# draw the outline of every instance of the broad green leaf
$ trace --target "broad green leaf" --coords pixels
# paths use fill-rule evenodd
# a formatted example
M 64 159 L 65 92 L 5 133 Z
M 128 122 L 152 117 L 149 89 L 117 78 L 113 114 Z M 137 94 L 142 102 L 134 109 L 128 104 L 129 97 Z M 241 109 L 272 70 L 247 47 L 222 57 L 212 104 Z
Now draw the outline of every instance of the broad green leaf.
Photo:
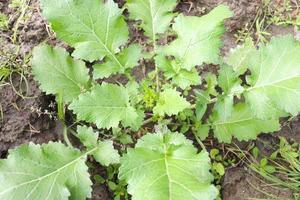
M 239 75 L 244 74 L 247 69 L 249 66 L 248 60 L 256 50 L 256 49 L 251 38 L 247 38 L 244 45 L 239 46 L 234 49 L 231 49 L 230 53 L 229 54 L 225 59 L 225 61 L 228 65 L 232 66 L 234 71 Z
M 260 133 L 268 133 L 280 130 L 279 120 L 266 120 L 258 119 L 253 113 L 248 105 L 244 103 L 240 103 L 233 106 L 233 101 L 231 97 L 228 97 L 216 103 L 213 113 L 210 119 L 214 133 L 215 137 L 221 142 L 231 143 L 232 137 L 236 138 L 240 141 L 247 141 L 251 139 L 255 139 Z
M 166 114 L 167 116 L 175 115 L 184 110 L 185 109 L 190 107 L 190 103 L 184 98 L 182 97 L 178 91 L 175 90 L 177 89 L 165 89 L 164 91 L 159 94 L 159 98 L 157 103 L 155 107 L 153 109 L 154 114 L 157 114 L 162 116 Z
M 182 68 L 181 65 L 174 60 L 169 60 L 165 57 L 161 55 L 159 55 L 155 57 L 155 59 L 156 65 L 164 72 L 164 76 L 168 79 L 172 79 L 172 83 L 178 86 L 183 89 L 185 89 L 190 86 L 193 85 L 199 85 L 201 84 L 201 80 L 199 75 L 196 69 L 194 68 L 190 71 L 187 70 Z
M 211 200 L 215 199 L 218 193 L 217 189 L 211 184 L 213 178 L 209 171 L 210 169 L 210 160 L 207 152 L 203 151 L 197 154 L 197 149 L 193 146 L 191 141 L 186 139 L 182 134 L 176 133 L 169 133 L 165 134 L 159 133 L 154 134 L 148 134 L 139 140 L 134 149 L 128 149 L 127 154 L 125 154 L 121 160 L 121 166 L 119 170 L 119 178 L 126 181 L 128 184 L 128 191 L 132 196 L 133 200 L 149 199 L 154 200 L 180 200 L 184 199 L 193 200 Z
M 67 53 L 65 49 L 58 47 L 53 48 L 48 45 L 41 45 L 34 48 L 33 52 L 32 65 L 32 72 L 36 79 L 40 84 L 40 88 L 48 94 L 61 95 L 64 102 L 69 102 L 75 99 L 80 94 L 84 91 L 89 88 L 89 79 L 88 70 L 86 67 L 84 62 L 74 59 Z
M 124 68 L 120 62 L 115 54 L 120 51 L 119 47 L 126 44 L 128 39 L 128 29 L 122 13 L 122 9 L 119 9 L 116 3 L 112 0 L 108 0 L 105 2 L 101 0 L 41 0 L 41 3 L 44 17 L 50 22 L 52 28 L 56 33 L 58 38 L 64 41 L 76 49 L 73 53 L 74 57 L 92 61 L 108 57 L 108 59 L 114 60 L 122 68 Z
M 244 95 L 246 100 L 251 106 L 252 110 L 258 117 L 263 119 L 270 118 L 275 118 L 282 115 L 277 114 L 278 110 L 289 113 L 295 116 L 300 112 L 300 103 L 299 105 L 300 96 L 300 43 L 295 40 L 292 36 L 285 36 L 277 38 L 273 38 L 270 43 L 265 46 L 263 45 L 254 53 L 248 58 L 249 68 L 251 72 L 251 75 L 247 77 L 247 81 L 250 87 L 246 89 Z
M 23 145 L 13 150 L 10 150 L 8 158 L 0 161 L 0 199 L 27 200 L 66 200 L 70 199 L 75 200 L 84 200 L 91 197 L 91 187 L 92 183 L 89 177 L 88 168 L 85 163 L 87 153 L 82 153 L 75 149 L 69 148 L 60 143 L 51 143 L 40 145 L 31 144 L 27 145 Z
M 91 91 L 80 95 L 78 99 L 72 102 L 69 108 L 73 110 L 79 120 L 84 120 L 91 123 L 95 123 L 98 128 L 106 128 L 117 127 L 121 121 L 124 126 L 132 126 L 138 118 L 138 114 L 135 108 L 130 105 L 129 99 L 129 95 L 126 89 L 122 86 L 117 85 L 113 84 L 102 83 L 102 85 L 96 85 Z
M 156 34 L 163 33 L 166 31 L 170 24 L 170 23 L 174 16 L 173 10 L 177 4 L 177 0 L 126 0 L 126 7 L 128 8 L 130 17 L 136 20 L 142 20 L 140 27 L 144 29 L 145 35 L 149 37 L 154 43 L 156 39 Z
M 177 33 L 177 39 L 164 49 L 167 55 L 172 55 L 182 63 L 183 68 L 190 70 L 196 65 L 200 65 L 204 63 L 219 63 L 219 54 L 220 48 L 222 44 L 221 37 L 224 31 L 223 23 L 225 19 L 231 17 L 232 13 L 227 6 L 221 5 L 216 8 L 206 15 L 201 17 L 191 16 L 185 16 L 181 14 L 176 18 L 173 26 L 173 30 Z
M 236 93 L 238 94 L 242 93 L 244 89 L 241 85 L 242 81 L 239 79 L 238 74 L 234 72 L 234 71 L 231 67 L 226 65 L 222 65 L 219 71 L 218 81 L 218 85 L 221 87 L 225 94 L 230 94 L 232 95 Z
M 98 64 L 93 65 L 94 71 L 93 70 L 94 79 L 102 78 L 106 78 L 117 73 L 124 73 L 127 69 L 131 69 L 139 64 L 138 63 L 138 62 L 141 57 L 142 48 L 140 46 L 136 45 L 130 45 L 129 47 L 123 50 L 123 51 L 116 55 L 117 59 L 112 59 L 109 57 L 107 57 L 104 63 Z
M 87 150 L 92 150 L 90 149 L 98 148 L 91 154 L 95 159 L 96 161 L 105 166 L 112 164 L 120 163 L 119 162 L 120 157 L 117 150 L 115 150 L 113 146 L 113 142 L 111 140 L 99 141 L 98 140 L 98 133 L 95 133 L 91 127 L 82 126 L 78 126 L 77 128 L 77 132 L 78 132 L 77 136 L 80 140 L 87 148 Z

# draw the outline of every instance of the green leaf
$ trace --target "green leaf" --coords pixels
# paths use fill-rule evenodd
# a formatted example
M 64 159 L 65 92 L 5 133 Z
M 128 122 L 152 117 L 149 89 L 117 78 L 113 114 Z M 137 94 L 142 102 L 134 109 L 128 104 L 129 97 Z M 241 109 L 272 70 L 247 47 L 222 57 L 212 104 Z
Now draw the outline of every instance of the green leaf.
M 256 49 L 251 38 L 247 38 L 244 44 L 234 49 L 231 49 L 230 53 L 229 54 L 225 59 L 225 61 L 228 65 L 232 66 L 234 71 L 239 75 L 240 75 L 246 72 L 246 71 L 249 66 L 248 60 L 256 50 Z
M 0 82 L 5 80 L 10 74 L 11 73 L 10 69 L 6 68 L 5 66 L 1 66 L 0 71 Z
M 210 157 L 215 160 L 216 160 L 216 157 L 220 154 L 220 150 L 218 149 L 211 149 L 210 153 Z
M 218 84 L 217 78 L 215 74 L 213 74 L 210 72 L 208 73 L 206 73 L 204 77 L 206 84 L 206 93 L 211 94 L 209 95 L 217 96 L 218 94 L 218 93 L 215 88 Z
M 60 143 L 51 143 L 40 145 L 31 144 L 27 145 L 23 145 L 13 150 L 10 150 L 8 158 L 0 161 L 0 199 L 26 200 L 57 199 L 62 200 L 66 200 L 70 199 L 75 200 L 84 200 L 91 197 L 91 187 L 92 183 L 89 178 L 88 168 L 85 163 L 87 153 L 82 154 L 81 152 L 75 149 L 69 148 Z
M 125 126 L 130 126 L 131 130 L 134 131 L 138 131 L 141 127 L 143 124 L 145 116 L 144 110 L 142 108 L 138 108 L 137 107 L 136 112 L 138 116 L 137 119 L 131 118 L 132 120 L 130 121 L 129 119 L 127 123 L 129 125 L 126 125 L 125 120 L 123 124 Z
M 196 117 L 200 122 L 207 109 L 207 106 L 211 99 L 209 93 L 207 91 L 199 90 L 195 90 L 196 99 L 196 103 L 195 110 Z
M 92 128 L 92 127 L 81 126 L 77 126 L 77 135 L 76 135 L 80 141 L 86 148 L 91 149 L 89 148 L 93 148 L 98 145 L 98 140 L 99 134 L 94 132 Z
M 114 164 L 119 163 L 120 155 L 119 157 L 118 151 L 114 149 L 112 140 L 98 141 L 98 133 L 95 133 L 91 127 L 82 126 L 78 126 L 77 128 L 77 132 L 78 132 L 77 136 L 80 140 L 87 148 L 89 150 L 96 148 L 98 149 L 91 154 L 95 159 L 96 161 L 105 166 L 109 166 L 110 164 Z
M 156 65 L 164 72 L 164 76 L 168 79 L 172 79 L 172 83 L 178 86 L 182 89 L 186 89 L 188 87 L 192 85 L 197 85 L 201 84 L 201 80 L 199 75 L 196 69 L 194 68 L 190 71 L 183 69 L 181 65 L 174 60 L 168 60 L 165 56 L 161 55 L 159 55 L 155 57 L 155 59 Z
M 114 164 L 119 163 L 120 157 L 117 150 L 114 149 L 113 145 L 113 141 L 109 140 L 105 140 L 98 143 L 98 149 L 92 154 L 96 161 L 105 166 L 107 166 L 111 164 Z
M 118 59 L 115 54 L 120 51 L 119 47 L 126 44 L 128 39 L 128 29 L 122 13 L 122 9 L 119 9 L 113 0 L 107 0 L 105 4 L 103 0 L 41 0 L 43 15 L 50 23 L 52 28 L 56 33 L 57 37 L 76 49 L 73 53 L 74 57 L 92 61 L 105 58 L 106 57 L 117 62 L 118 64 Z M 120 63 L 120 68 L 124 68 L 123 67 Z
M 140 27 L 144 29 L 145 35 L 149 37 L 154 43 L 156 39 L 156 34 L 163 33 L 166 31 L 169 26 L 171 21 L 175 14 L 171 11 L 177 6 L 177 0 L 127 0 L 126 5 L 128 9 L 130 14 L 130 18 L 137 20 L 142 20 Z
M 248 58 L 250 63 L 249 68 L 252 74 L 247 79 L 247 81 L 250 86 L 244 94 L 246 100 L 251 106 L 252 110 L 256 115 L 258 117 L 264 119 L 271 118 L 275 118 L 283 114 L 278 114 L 278 110 L 289 113 L 295 117 L 300 111 L 300 106 L 299 102 L 300 96 L 300 43 L 295 40 L 292 36 L 285 36 L 277 38 L 273 38 L 270 43 L 265 46 L 263 46 Z
M 138 114 L 135 108 L 130 105 L 129 100 L 129 95 L 127 91 L 124 87 L 113 84 L 102 83 L 102 85 L 96 85 L 91 91 L 80 95 L 78 99 L 72 102 L 69 108 L 73 110 L 79 120 L 84 120 L 91 123 L 95 123 L 98 128 L 106 128 L 117 127 L 121 121 L 124 126 L 132 126 L 138 118 Z
M 126 89 L 130 99 L 130 102 L 134 105 L 140 104 L 138 103 L 141 102 L 143 98 L 142 97 L 143 95 L 141 93 L 141 84 L 136 82 L 135 80 L 131 80 L 133 81 L 129 81 L 125 86 Z
M 212 169 L 214 170 L 221 176 L 223 176 L 225 173 L 225 169 L 222 163 L 219 163 L 215 162 L 214 164 L 213 162 Z
M 200 140 L 205 140 L 209 135 L 210 127 L 211 126 L 207 125 L 200 124 L 199 127 L 196 128 L 195 132 L 196 136 L 200 138 Z
M 210 119 L 214 133 L 215 137 L 221 142 L 231 143 L 232 137 L 236 137 L 240 141 L 247 141 L 251 139 L 255 139 L 260 133 L 268 133 L 280 130 L 280 125 L 278 120 L 265 120 L 259 119 L 253 115 L 253 113 L 248 105 L 244 103 L 240 103 L 233 106 L 233 102 L 232 98 L 225 98 L 225 99 L 218 101 L 214 108 L 213 114 Z
M 242 93 L 244 89 L 241 85 L 242 81 L 239 79 L 238 74 L 234 72 L 234 70 L 230 67 L 226 65 L 222 65 L 219 71 L 218 81 L 218 85 L 221 87 L 225 94 L 230 94 L 232 95 L 236 93 L 238 94 Z
M 165 53 L 168 55 L 172 55 L 182 63 L 183 68 L 190 70 L 195 66 L 204 63 L 219 63 L 219 54 L 220 48 L 222 44 L 221 37 L 224 31 L 223 21 L 227 18 L 231 17 L 232 13 L 227 6 L 220 5 L 208 14 L 202 17 L 190 16 L 185 16 L 181 14 L 176 18 L 173 27 L 178 36 L 176 40 L 171 43 L 170 45 L 165 48 Z
M 134 149 L 128 149 L 128 151 L 121 160 L 121 166 L 119 172 L 119 178 L 122 180 L 126 180 L 129 185 L 128 187 L 128 191 L 132 196 L 133 200 L 147 199 L 156 200 L 180 200 L 184 199 L 207 200 L 211 200 L 215 199 L 218 193 L 217 189 L 211 184 L 213 178 L 209 171 L 210 171 L 210 161 L 207 151 L 202 151 L 201 153 L 197 153 L 197 149 L 193 146 L 191 141 L 186 139 L 182 134 L 176 133 L 169 133 L 165 134 L 157 133 L 155 134 L 148 134 L 139 140 Z
M 190 103 L 186 101 L 186 99 L 182 97 L 178 91 L 175 90 L 177 89 L 165 89 L 164 91 L 160 93 L 158 101 L 156 105 L 153 109 L 154 114 L 157 114 L 162 116 L 166 114 L 167 116 L 175 115 L 184 110 L 185 109 L 190 107 Z
M 34 48 L 33 52 L 32 65 L 32 72 L 36 80 L 41 84 L 40 88 L 48 94 L 62 95 L 63 101 L 67 103 L 77 98 L 79 94 L 89 88 L 89 79 L 88 70 L 86 67 L 84 62 L 76 60 L 69 56 L 65 49 L 58 47 L 53 48 L 48 45 L 41 45 Z
M 200 120 L 202 119 L 207 109 L 207 105 L 205 102 L 204 104 L 199 101 L 196 102 L 195 112 L 197 119 Z
M 130 45 L 129 47 L 124 49 L 123 51 L 116 55 L 117 59 L 112 59 L 108 57 L 106 59 L 104 63 L 98 64 L 93 65 L 94 71 L 93 70 L 94 79 L 102 78 L 106 78 L 112 75 L 119 73 L 125 73 L 126 69 L 131 69 L 139 64 L 138 63 L 138 62 L 141 57 L 141 53 L 142 49 L 140 46 L 136 45 Z
M 126 131 L 124 131 L 119 128 L 116 128 L 112 129 L 112 132 L 114 140 L 118 141 L 125 145 L 133 143 L 132 137 L 131 137 L 130 133 L 126 133 Z

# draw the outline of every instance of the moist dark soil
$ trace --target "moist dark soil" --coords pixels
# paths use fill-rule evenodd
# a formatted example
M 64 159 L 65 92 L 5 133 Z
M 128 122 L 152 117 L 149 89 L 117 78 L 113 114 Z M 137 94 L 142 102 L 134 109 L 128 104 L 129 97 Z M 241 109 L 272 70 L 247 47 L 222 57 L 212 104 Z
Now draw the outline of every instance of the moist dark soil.
M 60 129 L 59 123 L 52 118 L 51 112 L 53 112 L 53 108 L 49 107 L 54 98 L 43 95 L 37 86 L 35 82 L 29 79 L 29 88 L 28 99 L 24 99 L 14 91 L 12 86 L 8 85 L 1 88 L 0 93 L 1 98 L 0 103 L 2 107 L 3 118 L 0 122 L 0 150 L 1 156 L 5 155 L 8 149 L 13 148 L 21 144 L 30 142 L 39 143 L 44 143 L 53 140 L 57 140 Z M 19 87 L 18 78 L 14 78 L 13 85 L 17 88 Z
M 8 149 L 13 148 L 21 144 L 30 142 L 39 143 L 44 143 L 61 139 L 61 125 L 56 118 L 55 112 L 56 108 L 54 96 L 47 96 L 39 90 L 37 84 L 29 74 L 27 78 L 28 85 L 26 94 L 22 93 L 23 97 L 14 91 L 21 87 L 24 88 L 24 82 L 20 84 L 20 76 L 14 73 L 8 81 L 9 84 L 0 88 L 0 102 L 3 118 L 0 122 L 0 157 L 6 157 Z M 51 44 L 58 44 L 62 46 L 67 47 L 66 45 L 56 40 L 53 33 L 49 30 L 48 26 L 41 16 L 39 5 L 37 0 L 32 0 L 30 4 L 30 10 L 28 13 L 28 19 L 25 23 L 21 23 L 18 30 L 17 44 L 13 44 L 9 38 L 14 34 L 12 30 L 18 17 L 17 11 L 8 7 L 9 1 L 5 0 L 0 0 L 0 11 L 10 17 L 8 30 L 0 30 L 1 47 L 0 45 L 0 62 L 7 52 L 14 50 L 19 46 L 17 58 L 22 59 L 26 54 L 30 53 L 33 47 L 42 42 L 47 42 Z M 187 15 L 193 15 L 200 16 L 205 14 L 221 3 L 227 4 L 234 12 L 234 17 L 226 21 L 225 25 L 227 30 L 223 37 L 223 42 L 222 55 L 226 54 L 229 50 L 237 45 L 234 34 L 248 23 L 252 23 L 262 5 L 262 0 L 181 0 L 177 6 L 176 11 L 181 12 Z M 268 198 L 267 193 L 283 199 L 289 199 L 292 195 L 290 191 L 267 186 L 267 184 L 258 179 L 256 175 L 242 167 L 234 167 L 226 170 L 222 185 L 222 199 L 227 200 L 244 200 L 252 198 Z M 265 147 L 258 142 L 261 140 L 278 140 L 278 136 L 282 136 L 300 142 L 300 118 L 297 117 L 283 127 L 281 131 L 275 134 L 266 136 L 261 136 L 257 143 L 260 149 L 268 153 L 273 150 Z M 92 200 L 108 200 L 113 199 L 107 187 L 97 183 L 93 184 L 93 191 Z M 141 31 L 137 29 L 132 21 L 127 21 L 130 25 L 130 30 L 131 42 L 136 42 L 146 46 L 146 40 Z M 268 30 L 272 35 L 293 34 L 300 38 L 300 34 L 294 31 L 293 27 L 286 27 L 270 26 Z M 141 63 L 142 69 L 135 69 L 133 74 L 139 78 L 143 78 L 151 66 L 151 63 Z M 99 173 L 105 176 L 104 171 L 100 168 L 91 170 L 92 176 Z M 204 67 L 204 71 L 210 71 L 215 72 L 218 67 L 209 65 Z M 121 7 L 124 2 L 123 0 L 116 0 Z M 117 80 L 121 77 L 115 77 Z

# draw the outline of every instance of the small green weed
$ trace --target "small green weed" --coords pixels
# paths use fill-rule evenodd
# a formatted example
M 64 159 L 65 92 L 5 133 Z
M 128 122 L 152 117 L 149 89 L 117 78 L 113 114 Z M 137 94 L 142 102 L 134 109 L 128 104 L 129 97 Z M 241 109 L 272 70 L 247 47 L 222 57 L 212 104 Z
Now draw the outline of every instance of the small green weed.
M 269 39 L 271 35 L 268 31 L 268 29 L 271 25 L 286 26 L 290 25 L 295 27 L 296 30 L 300 24 L 300 18 L 299 5 L 293 5 L 291 0 L 286 0 L 278 2 L 268 0 L 264 0 L 261 6 L 257 12 L 256 16 L 253 21 L 246 24 L 242 29 L 237 31 L 235 35 L 237 44 L 239 42 L 244 42 L 248 38 L 252 36 L 256 36 L 256 41 L 257 43 L 261 42 L 266 43 Z
M 296 142 L 289 144 L 285 138 L 280 138 L 280 142 L 278 150 L 273 153 L 269 158 L 264 158 L 259 161 L 261 162 L 253 162 L 250 164 L 250 168 L 272 183 L 272 185 L 279 187 L 287 188 L 293 191 L 295 198 L 300 196 L 300 151 L 299 144 L 295 143 Z M 251 151 L 255 159 L 256 156 L 256 147 Z
M 0 13 L 0 30 L 4 30 L 8 28 L 8 21 L 9 23 L 7 15 L 3 13 Z

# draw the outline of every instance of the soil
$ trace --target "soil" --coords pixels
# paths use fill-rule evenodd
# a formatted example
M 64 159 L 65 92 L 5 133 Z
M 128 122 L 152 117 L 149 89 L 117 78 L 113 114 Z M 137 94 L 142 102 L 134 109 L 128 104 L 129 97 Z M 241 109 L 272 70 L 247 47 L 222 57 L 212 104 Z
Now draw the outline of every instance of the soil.
M 23 98 L 13 90 L 16 88 L 23 87 L 24 83 L 20 85 L 20 75 L 14 74 L 11 78 L 11 84 L 0 88 L 0 103 L 3 114 L 3 118 L 0 122 L 0 157 L 6 157 L 8 149 L 13 148 L 21 144 L 30 142 L 39 143 L 45 143 L 49 141 L 60 139 L 61 127 L 60 123 L 56 120 L 55 111 L 54 97 L 46 95 L 39 90 L 36 82 L 29 76 L 27 77 L 28 83 L 28 91 L 26 95 L 27 98 Z M 181 12 L 187 15 L 195 15 L 200 16 L 207 13 L 219 4 L 224 3 L 230 6 L 235 15 L 225 23 L 227 31 L 223 37 L 223 43 L 222 54 L 226 54 L 229 50 L 237 45 L 234 35 L 236 31 L 242 29 L 247 23 L 251 23 L 255 19 L 256 15 L 262 4 L 261 0 L 181 0 L 175 11 Z M 291 192 L 270 187 L 266 187 L 264 182 L 258 179 L 256 175 L 244 168 L 237 167 L 227 169 L 223 180 L 222 199 L 227 200 L 245 200 L 251 198 L 268 198 L 264 192 L 286 200 L 291 197 Z M 18 58 L 22 58 L 31 51 L 34 46 L 44 41 L 53 44 L 58 44 L 65 47 L 67 46 L 56 40 L 48 29 L 47 24 L 41 16 L 38 1 L 32 0 L 30 4 L 32 10 L 28 13 L 29 19 L 25 23 L 20 25 L 18 32 L 18 43 L 20 47 Z M 283 127 L 281 131 L 273 135 L 262 135 L 257 142 L 259 149 L 267 154 L 273 150 L 268 148 L 258 141 L 265 140 L 277 142 L 279 135 L 300 142 L 300 118 L 296 117 L 287 125 Z M 11 42 L 9 38 L 12 34 L 12 29 L 18 17 L 15 10 L 8 8 L 9 1 L 5 0 L 0 0 L 0 11 L 10 16 L 9 29 L 4 31 L 0 31 L 0 38 L 2 44 L 0 48 L 0 61 L 6 52 L 16 49 L 16 45 Z M 93 193 L 92 200 L 106 200 L 113 199 L 106 186 L 95 183 L 93 186 Z M 146 45 L 146 39 L 138 29 L 129 20 L 131 41 Z M 270 26 L 268 30 L 273 35 L 287 34 L 288 33 L 300 38 L 299 33 L 294 31 L 293 27 L 286 27 Z M 134 70 L 134 75 L 140 78 L 144 76 L 147 70 L 151 67 L 151 63 L 141 63 L 143 70 Z M 216 71 L 216 66 L 206 66 L 207 71 Z M 99 172 L 100 169 L 91 171 L 93 175 Z M 119 6 L 123 5 L 124 1 L 118 0 Z
M 230 18 L 232 19 L 227 20 L 226 25 L 227 29 L 229 32 L 233 32 L 242 28 L 248 23 L 252 21 L 255 17 L 258 10 L 261 5 L 261 0 L 206 0 L 184 0 L 186 1 L 181 1 L 176 10 L 180 11 L 187 15 L 194 15 L 198 16 L 207 13 L 217 6 L 221 4 L 225 4 L 229 6 L 230 8 L 234 13 L 234 17 Z
M 271 194 L 272 196 L 282 200 L 288 200 L 292 198 L 292 192 L 288 190 L 278 189 L 274 187 L 270 186 L 265 182 L 259 179 L 256 174 L 254 174 L 246 169 L 236 167 L 227 169 L 224 178 L 222 186 L 223 187 L 222 198 L 224 200 L 237 200 L 260 199 L 274 199 L 267 196 L 265 193 Z
M 0 122 L 0 152 L 1 156 L 5 155 L 8 149 L 13 148 L 21 144 L 30 142 L 39 143 L 44 143 L 53 140 L 58 140 L 58 134 L 60 130 L 60 126 L 58 122 L 50 119 L 53 108 L 49 107 L 49 102 L 53 102 L 53 98 L 43 95 L 39 89 L 34 81 L 29 79 L 29 86 L 30 90 L 27 97 L 35 97 L 33 98 L 24 99 L 17 94 L 10 85 L 2 88 L 0 92 L 1 99 L 0 100 L 0 105 L 2 106 L 3 118 Z M 18 87 L 18 81 L 16 77 L 14 81 L 13 80 L 14 87 Z M 50 114 L 44 114 L 47 109 Z

